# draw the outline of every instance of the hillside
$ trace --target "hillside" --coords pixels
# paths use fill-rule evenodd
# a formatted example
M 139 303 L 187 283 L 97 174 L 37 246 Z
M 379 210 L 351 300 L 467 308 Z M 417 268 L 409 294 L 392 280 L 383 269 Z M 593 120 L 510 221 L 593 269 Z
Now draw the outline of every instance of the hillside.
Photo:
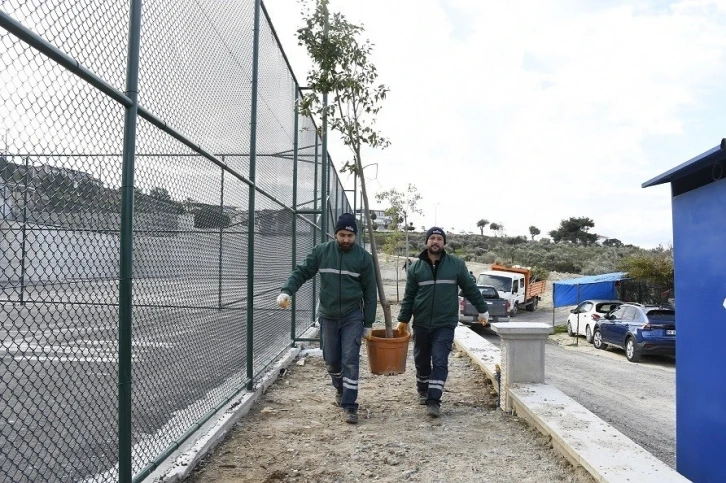
M 548 239 L 536 240 L 527 240 L 523 237 L 501 237 L 467 234 L 447 234 L 447 251 L 463 258 L 468 262 L 475 262 L 483 264 L 499 263 L 514 264 L 536 267 L 544 272 L 561 272 L 591 275 L 618 271 L 618 263 L 624 258 L 636 255 L 664 252 L 663 248 L 647 250 L 632 245 L 614 246 L 604 246 L 599 244 L 583 245 L 564 242 L 554 243 Z M 410 251 L 411 255 L 418 255 L 424 246 L 422 232 L 410 232 L 409 237 Z M 376 232 L 377 247 L 384 247 L 388 238 L 393 234 L 389 232 Z M 400 254 L 405 253 L 403 242 L 400 246 Z M 392 249 L 385 252 L 392 255 Z

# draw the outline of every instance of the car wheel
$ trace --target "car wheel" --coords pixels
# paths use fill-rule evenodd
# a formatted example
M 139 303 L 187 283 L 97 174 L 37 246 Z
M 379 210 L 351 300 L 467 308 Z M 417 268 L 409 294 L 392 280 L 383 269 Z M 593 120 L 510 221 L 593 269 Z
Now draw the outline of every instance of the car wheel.
M 636 362 L 640 361 L 641 357 L 641 353 L 638 349 L 635 339 L 632 337 L 628 337 L 626 341 L 625 346 L 626 358 L 631 362 Z
M 538 298 L 535 298 L 535 299 L 532 304 L 532 311 L 535 311 L 538 307 Z
M 575 334 L 572 329 L 571 323 L 568 320 L 567 327 L 567 332 L 570 337 L 574 337 L 575 335 Z
M 596 349 L 605 349 L 608 345 L 603 342 L 602 337 L 600 330 L 596 328 L 593 334 L 593 344 Z
M 587 343 L 591 343 L 593 342 L 593 338 L 590 326 L 588 324 L 586 327 L 586 335 L 585 335 Z
M 518 311 L 518 303 L 515 302 L 512 307 L 509 313 L 510 317 L 515 317 Z

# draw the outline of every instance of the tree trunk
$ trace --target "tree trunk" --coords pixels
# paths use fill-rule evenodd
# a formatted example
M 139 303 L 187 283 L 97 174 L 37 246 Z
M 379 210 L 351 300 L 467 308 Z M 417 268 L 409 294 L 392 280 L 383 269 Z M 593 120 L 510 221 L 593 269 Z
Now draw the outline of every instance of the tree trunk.
M 397 303 L 400 303 L 399 286 L 399 269 L 400 257 L 399 250 L 397 250 L 396 261 L 396 293 Z
M 357 148 L 355 161 L 357 166 L 356 173 L 360 178 L 361 184 L 361 192 L 364 205 L 366 222 L 370 239 L 371 252 L 373 259 L 380 304 L 383 310 L 385 323 L 386 337 L 390 339 L 393 335 L 392 330 L 392 320 L 390 304 L 387 300 L 385 295 L 377 250 L 376 245 L 371 217 L 365 179 L 363 171 L 360 153 L 360 148 Z
M 405 247 L 406 267 L 408 267 L 409 253 L 409 227 L 407 219 L 407 212 L 404 211 L 404 223 L 406 232 L 405 233 Z M 406 269 L 406 273 L 407 275 L 407 271 Z

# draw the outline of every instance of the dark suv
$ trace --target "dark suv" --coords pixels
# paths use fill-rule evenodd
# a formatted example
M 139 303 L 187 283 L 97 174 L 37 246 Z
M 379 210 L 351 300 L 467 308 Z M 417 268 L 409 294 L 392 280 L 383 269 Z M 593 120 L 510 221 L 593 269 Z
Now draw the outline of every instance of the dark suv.
M 603 349 L 610 345 L 625 349 L 627 359 L 632 362 L 638 362 L 643 354 L 658 354 L 675 356 L 676 331 L 675 312 L 673 306 L 644 306 L 639 304 L 627 303 L 608 313 L 597 322 L 593 335 L 593 343 L 596 348 Z

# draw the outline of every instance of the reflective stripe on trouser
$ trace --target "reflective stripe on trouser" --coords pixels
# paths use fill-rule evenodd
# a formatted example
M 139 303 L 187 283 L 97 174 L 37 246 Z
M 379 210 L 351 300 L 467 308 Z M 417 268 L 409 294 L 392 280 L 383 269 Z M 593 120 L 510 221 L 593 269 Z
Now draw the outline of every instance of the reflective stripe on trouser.
M 341 407 L 358 409 L 357 401 L 360 351 L 361 341 L 363 330 L 363 316 L 361 310 L 356 310 L 341 319 L 331 319 L 320 317 L 319 319 L 323 333 L 323 355 L 327 370 L 331 377 L 332 383 L 336 390 L 342 393 Z
M 418 394 L 427 394 L 427 403 L 440 404 L 441 399 L 448 374 L 448 358 L 453 346 L 454 334 L 454 328 L 427 329 L 415 327 L 413 331 L 414 347 L 413 352 L 416 371 L 416 382 Z

